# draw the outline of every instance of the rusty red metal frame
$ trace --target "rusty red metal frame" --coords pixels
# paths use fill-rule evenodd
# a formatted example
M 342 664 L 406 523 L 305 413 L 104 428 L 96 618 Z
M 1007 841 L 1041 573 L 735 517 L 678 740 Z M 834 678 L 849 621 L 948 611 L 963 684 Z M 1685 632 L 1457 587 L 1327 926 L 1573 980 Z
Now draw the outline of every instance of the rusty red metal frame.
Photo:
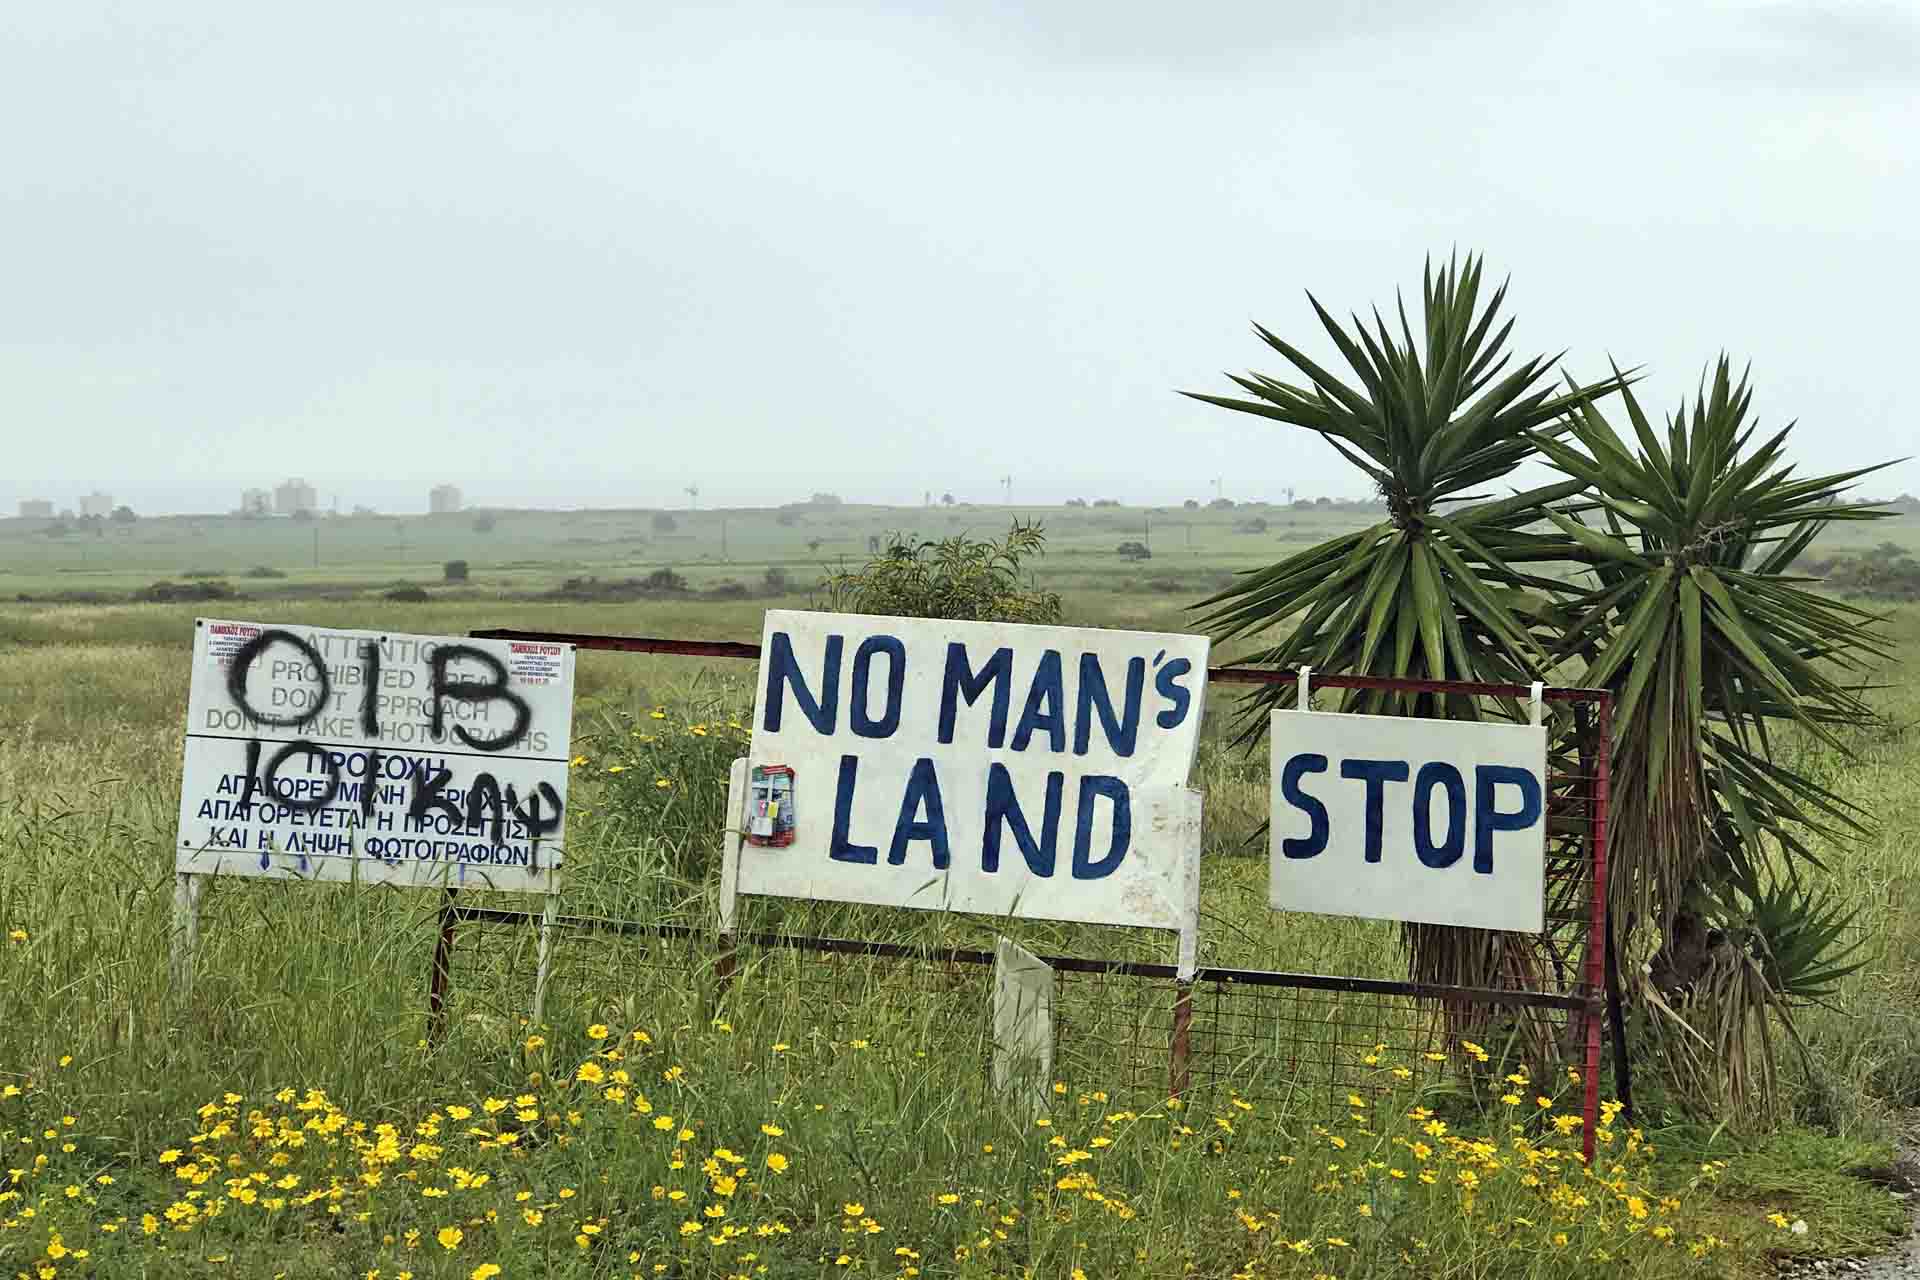
M 742 642 L 699 641 L 584 633 L 503 629 L 472 630 L 471 638 L 569 644 L 579 649 L 619 652 L 758 660 L 761 655 L 760 645 Z M 1522 698 L 1531 697 L 1531 685 L 1312 674 L 1312 688 L 1372 689 Z M 1210 682 L 1256 684 L 1293 683 L 1298 676 L 1293 670 L 1230 666 L 1210 667 L 1207 673 Z M 1546 700 L 1573 703 L 1595 703 L 1611 701 L 1607 690 L 1547 685 L 1542 691 Z
M 1281 988 L 1484 1005 L 1531 1006 L 1582 1019 L 1583 1151 L 1591 1165 L 1599 1121 L 1598 1093 L 1607 943 L 1607 842 L 1610 790 L 1612 698 L 1609 690 L 1552 686 L 1541 689 L 1543 700 L 1595 707 L 1594 741 L 1588 776 L 1587 881 L 1589 896 L 1582 990 L 1568 993 L 1469 987 L 1348 976 L 1204 967 L 1188 982 L 1178 982 L 1174 965 L 1055 956 L 1042 958 L 1058 972 L 1176 981 L 1168 1050 L 1170 1091 L 1177 1096 L 1189 1089 L 1194 988 L 1200 985 Z M 715 962 L 716 979 L 723 985 L 733 976 L 738 945 L 795 948 L 818 953 L 991 966 L 992 952 L 952 948 L 928 949 L 868 941 L 758 934 L 728 938 Z M 758 644 L 511 629 L 482 629 L 469 633 L 475 638 L 563 643 L 586 650 L 748 660 L 761 657 Z M 461 905 L 450 891 L 441 906 L 430 980 L 428 1033 L 436 1039 L 444 1028 L 456 927 L 462 923 L 522 924 L 539 921 L 538 913 Z M 1423 680 L 1309 673 L 1309 687 L 1531 698 L 1531 685 Z M 705 935 L 683 926 L 557 917 L 555 927 L 685 938 Z M 1253 685 L 1296 682 L 1297 671 L 1226 666 L 1208 668 L 1209 682 Z

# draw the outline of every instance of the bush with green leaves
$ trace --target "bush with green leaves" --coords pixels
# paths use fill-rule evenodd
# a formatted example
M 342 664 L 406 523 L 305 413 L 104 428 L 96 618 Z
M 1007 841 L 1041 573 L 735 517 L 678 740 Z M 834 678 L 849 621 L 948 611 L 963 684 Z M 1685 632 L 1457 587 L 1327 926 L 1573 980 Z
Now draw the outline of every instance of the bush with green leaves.
M 1905 548 L 1889 540 L 1865 552 L 1824 561 L 1814 571 L 1824 578 L 1828 587 L 1846 596 L 1895 601 L 1920 601 L 1920 561 Z
M 889 616 L 1047 624 L 1061 621 L 1061 597 L 1021 573 L 1028 563 L 1044 554 L 1045 534 L 1041 524 L 1014 522 L 1003 540 L 974 540 L 963 533 L 943 540 L 915 540 L 911 535 L 891 534 L 882 552 L 857 570 L 834 573 L 822 584 L 823 606 L 830 611 Z

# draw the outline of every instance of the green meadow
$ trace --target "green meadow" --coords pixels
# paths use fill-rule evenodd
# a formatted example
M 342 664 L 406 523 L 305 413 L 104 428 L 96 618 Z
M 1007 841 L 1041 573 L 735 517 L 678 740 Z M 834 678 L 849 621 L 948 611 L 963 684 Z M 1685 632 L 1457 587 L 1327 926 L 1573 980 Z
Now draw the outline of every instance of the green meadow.
M 1820 850 L 1867 958 L 1832 1005 L 1803 1011 L 1779 1123 L 1692 1114 L 1643 1076 L 1632 1121 L 1609 1112 L 1596 1165 L 1579 1162 L 1578 1089 L 1491 1043 L 1432 1062 L 1406 1027 L 1357 1052 L 1353 1089 L 1270 1056 L 1218 1062 L 1211 1087 L 1171 1100 L 1161 1058 L 1169 1010 L 1159 994 L 1094 983 L 1065 1005 L 1058 1070 L 1040 1105 L 990 1090 L 982 974 L 873 961 L 828 964 L 750 947 L 724 982 L 709 938 L 726 765 L 743 743 L 754 669 L 743 663 L 583 652 L 577 682 L 566 912 L 638 925 L 683 924 L 694 937 L 568 930 L 558 947 L 541 1024 L 531 1023 L 532 929 L 470 926 L 460 933 L 444 1037 L 424 1038 L 438 895 L 369 887 L 220 881 L 209 892 L 190 996 L 170 985 L 174 839 L 192 622 L 197 615 L 449 635 L 493 627 L 755 641 L 765 608 L 809 606 L 822 577 L 893 533 L 999 535 L 1013 516 L 1045 523 L 1049 551 L 1036 572 L 1076 625 L 1191 630 L 1193 605 L 1238 572 L 1378 518 L 1365 507 L 1326 505 L 1154 510 L 1106 507 L 537 512 L 286 520 L 147 518 L 50 536 L 36 522 L 0 521 L 0 1264 L 4 1274 L 54 1276 L 1008 1276 L 1765 1275 L 1786 1255 L 1853 1255 L 1885 1246 L 1909 1216 L 1884 1185 L 1901 1113 L 1920 1099 L 1920 606 L 1894 612 L 1895 660 L 1876 676 L 1887 727 L 1853 731 L 1850 756 L 1791 738 L 1776 744 L 1876 819 L 1872 836 Z M 1235 746 L 1235 694 L 1212 690 L 1196 783 L 1207 795 L 1203 963 L 1393 976 L 1404 962 L 1391 925 L 1271 914 L 1265 902 L 1266 761 Z M 1003 931 L 1048 954 L 1171 961 L 1171 940 L 1143 933 L 755 903 L 748 926 L 976 948 Z M 1906 516 L 1817 546 L 1827 556 L 1887 541 L 1920 548 L 1920 517 Z M 1288 1006 L 1341 1041 L 1355 1010 L 1329 1002 Z M 203 587 L 207 599 L 141 602 L 160 583 Z

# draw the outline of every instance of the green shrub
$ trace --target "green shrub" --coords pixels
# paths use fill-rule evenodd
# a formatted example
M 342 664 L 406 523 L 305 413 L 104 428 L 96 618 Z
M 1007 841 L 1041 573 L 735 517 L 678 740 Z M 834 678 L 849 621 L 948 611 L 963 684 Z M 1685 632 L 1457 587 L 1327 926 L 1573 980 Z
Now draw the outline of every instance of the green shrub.
M 963 533 L 940 541 L 913 541 L 909 535 L 893 534 L 884 550 L 857 571 L 834 574 L 824 583 L 824 607 L 831 611 L 878 615 L 1049 624 L 1061 621 L 1061 597 L 1020 576 L 1025 562 L 1044 554 L 1045 533 L 1040 525 L 1015 522 L 1003 540 L 973 540 Z
M 1920 562 L 1904 548 L 1892 542 L 1883 542 L 1873 549 L 1856 555 L 1837 558 L 1826 566 L 1824 574 L 1828 585 L 1846 595 L 1898 601 L 1920 601 Z
M 156 582 L 133 593 L 133 600 L 152 603 L 167 603 L 232 599 L 236 595 L 231 585 L 223 580 L 197 580 L 191 583 L 179 584 L 166 581 Z
M 672 569 L 663 567 L 646 576 L 642 581 L 642 586 L 649 590 L 658 591 L 683 592 L 688 589 L 688 583 L 685 577 Z

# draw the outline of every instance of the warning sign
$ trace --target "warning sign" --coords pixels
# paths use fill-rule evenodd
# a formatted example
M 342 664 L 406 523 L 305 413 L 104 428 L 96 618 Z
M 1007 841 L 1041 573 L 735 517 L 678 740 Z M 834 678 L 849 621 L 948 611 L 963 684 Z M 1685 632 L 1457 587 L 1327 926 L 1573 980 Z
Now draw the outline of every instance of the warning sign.
M 574 663 L 572 646 L 200 620 L 196 629 L 176 858 L 179 872 L 480 887 L 553 893 L 563 860 Z

